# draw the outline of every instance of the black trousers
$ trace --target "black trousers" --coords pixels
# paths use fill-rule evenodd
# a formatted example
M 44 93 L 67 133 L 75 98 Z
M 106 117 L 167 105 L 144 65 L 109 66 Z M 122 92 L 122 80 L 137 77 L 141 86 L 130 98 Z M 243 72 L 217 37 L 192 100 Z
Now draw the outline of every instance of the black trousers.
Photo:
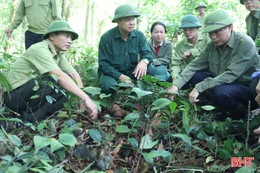
M 26 50 L 33 44 L 40 42 L 43 40 L 43 34 L 37 34 L 27 30 L 25 33 L 25 44 Z
M 55 80 L 48 76 L 37 79 L 32 79 L 23 85 L 17 88 L 9 93 L 5 93 L 4 98 L 4 102 L 7 107 L 21 114 L 21 119 L 24 121 L 28 121 L 33 123 L 37 121 L 40 121 L 56 112 L 57 111 L 63 108 L 63 104 L 66 100 L 64 93 L 60 91 L 63 90 L 57 83 Z

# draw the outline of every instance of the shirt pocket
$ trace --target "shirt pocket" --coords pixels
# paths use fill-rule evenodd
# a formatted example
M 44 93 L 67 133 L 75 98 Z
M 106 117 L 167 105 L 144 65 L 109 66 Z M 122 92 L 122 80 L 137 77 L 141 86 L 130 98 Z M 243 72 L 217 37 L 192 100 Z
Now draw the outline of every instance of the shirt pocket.
M 39 0 L 39 5 L 41 5 L 48 6 L 49 4 L 49 0 Z
M 135 68 L 138 62 L 138 52 L 132 49 L 130 49 L 129 52 L 130 61 L 130 65 L 133 69 L 134 66 Z
M 25 8 L 28 8 L 32 6 L 33 5 L 33 1 L 31 0 L 24 0 Z
M 209 71 L 213 74 L 211 75 L 215 76 L 219 75 L 220 71 L 220 62 L 215 60 L 216 59 L 211 59 L 209 62 Z

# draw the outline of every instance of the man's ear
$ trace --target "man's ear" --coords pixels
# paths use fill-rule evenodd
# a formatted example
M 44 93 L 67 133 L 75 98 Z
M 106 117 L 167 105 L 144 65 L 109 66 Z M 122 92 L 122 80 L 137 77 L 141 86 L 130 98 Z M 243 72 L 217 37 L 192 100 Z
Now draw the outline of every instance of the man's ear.
M 54 39 L 55 34 L 54 33 L 50 33 L 49 36 L 49 40 L 53 41 Z

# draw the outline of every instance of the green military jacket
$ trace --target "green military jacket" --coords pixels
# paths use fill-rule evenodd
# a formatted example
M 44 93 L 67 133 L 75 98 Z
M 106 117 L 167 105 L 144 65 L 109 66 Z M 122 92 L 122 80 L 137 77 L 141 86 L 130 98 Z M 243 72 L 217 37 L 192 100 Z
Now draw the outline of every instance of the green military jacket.
M 149 61 L 149 65 L 153 60 L 153 58 L 149 46 L 145 37 L 142 32 L 135 29 L 129 34 L 127 41 L 125 41 L 119 31 L 118 27 L 116 27 L 103 34 L 100 40 L 99 47 L 98 61 L 99 63 L 99 73 L 111 76 L 117 80 L 122 74 L 126 75 L 130 77 L 139 61 L 139 60 L 146 59 Z
M 175 54 L 172 61 L 171 66 L 171 72 L 172 78 L 176 78 L 179 74 L 186 66 L 188 64 L 196 57 L 202 52 L 203 48 L 205 48 L 206 44 L 210 42 L 210 38 L 205 34 L 200 34 L 202 33 L 198 32 L 198 36 L 196 41 L 194 45 L 188 41 L 186 37 L 179 42 L 176 46 L 175 50 Z M 191 56 L 188 58 L 184 60 L 182 59 L 183 55 L 185 51 L 189 51 L 191 52 Z
M 173 52 L 173 46 L 171 42 L 167 40 L 164 39 L 162 45 L 159 50 L 157 56 L 154 46 L 153 39 L 151 39 L 149 43 L 150 48 L 152 53 L 153 59 L 152 65 L 153 64 L 155 66 L 166 65 L 164 66 L 168 67 L 172 60 Z
M 196 71 L 209 71 L 214 77 L 209 77 L 204 80 L 196 85 L 195 88 L 200 92 L 207 90 L 219 85 L 233 83 L 237 82 L 238 83 L 249 85 L 251 80 L 250 78 L 252 73 L 260 66 L 259 61 L 259 56 L 256 48 L 253 41 L 249 36 L 233 31 L 231 37 L 227 44 L 223 48 L 219 47 L 216 47 L 213 42 L 208 43 L 206 47 L 197 58 L 188 65 L 184 70 L 177 78 L 174 83 L 179 89 L 188 82 L 192 77 Z
M 21 0 L 17 10 L 15 14 L 15 17 L 8 28 L 12 30 L 16 29 L 22 22 L 24 18 L 24 16 L 26 16 L 28 23 L 28 30 L 34 33 L 41 34 L 42 34 L 46 33 L 47 29 L 52 22 L 56 20 L 61 20 L 61 16 L 57 0 Z
M 6 77 L 8 81 L 11 85 L 12 89 L 16 89 L 24 84 L 32 78 L 38 77 L 48 73 L 49 72 L 53 70 L 57 70 L 59 69 L 68 74 L 75 70 L 73 68 L 62 54 L 63 53 L 57 53 L 51 43 L 48 39 L 47 39 L 35 44 L 30 47 L 21 57 L 17 58 L 17 59 L 11 67 Z
M 246 23 L 247 35 L 248 35 L 254 40 L 256 39 L 259 32 L 260 15 L 260 11 L 257 11 L 253 16 L 250 12 L 247 16 L 246 19 Z

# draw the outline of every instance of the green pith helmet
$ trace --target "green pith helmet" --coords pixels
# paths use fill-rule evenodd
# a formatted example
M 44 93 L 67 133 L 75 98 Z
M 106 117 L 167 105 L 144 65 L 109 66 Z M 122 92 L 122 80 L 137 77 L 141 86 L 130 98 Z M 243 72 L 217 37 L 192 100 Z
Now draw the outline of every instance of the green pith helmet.
M 200 8 L 198 7 L 202 7 L 207 8 L 207 7 L 204 2 L 199 2 L 196 8 L 194 9 Z
M 181 29 L 186 28 L 196 27 L 200 27 L 202 26 L 197 17 L 193 15 L 188 15 L 184 17 L 183 17 L 181 21 L 181 24 L 179 28 Z
M 72 34 L 72 40 L 74 40 L 78 38 L 78 34 L 71 28 L 70 27 L 68 23 L 64 21 L 60 20 L 59 20 L 52 22 L 52 23 L 48 28 L 47 32 L 43 35 L 43 39 L 44 39 L 48 38 L 49 34 L 55 32 L 68 32 Z
M 140 15 L 131 5 L 125 4 L 124 5 L 120 5 L 115 11 L 114 17 L 112 21 L 114 23 L 117 21 L 115 20 L 123 17 L 131 17 L 129 16 L 139 17 Z
M 226 27 L 226 26 L 231 24 L 236 20 L 231 16 L 226 12 L 227 11 L 220 9 L 218 9 L 210 13 L 205 17 L 204 22 L 204 26 L 202 30 L 202 33 L 206 33 L 214 31 L 219 29 L 222 28 Z

